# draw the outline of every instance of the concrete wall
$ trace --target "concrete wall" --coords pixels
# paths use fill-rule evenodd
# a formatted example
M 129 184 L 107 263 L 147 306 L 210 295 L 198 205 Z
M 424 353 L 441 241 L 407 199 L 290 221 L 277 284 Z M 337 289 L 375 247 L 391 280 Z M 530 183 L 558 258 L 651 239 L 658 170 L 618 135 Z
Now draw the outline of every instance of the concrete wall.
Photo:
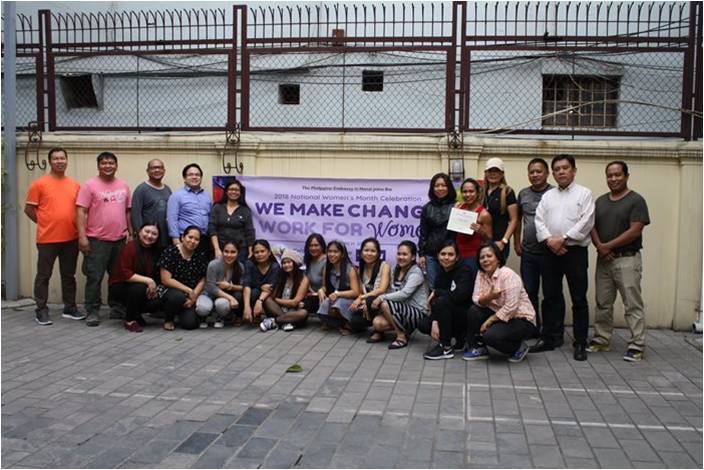
M 570 153 L 576 156 L 578 169 L 577 180 L 598 195 L 607 191 L 604 175 L 604 164 L 614 159 L 625 159 L 631 167 L 630 186 L 645 197 L 649 205 L 652 224 L 644 230 L 644 290 L 648 325 L 652 327 L 687 329 L 695 318 L 695 308 L 699 305 L 702 267 L 702 144 L 671 141 L 579 141 L 521 140 L 466 136 L 463 156 L 466 175 L 481 177 L 484 161 L 495 156 L 505 160 L 507 180 L 516 189 L 527 186 L 526 167 L 529 158 L 540 156 L 548 160 L 558 153 Z M 264 176 L 416 178 L 429 179 L 434 173 L 448 170 L 447 139 L 445 135 L 306 134 L 244 133 L 237 156 L 244 164 L 244 175 Z M 166 162 L 167 172 L 165 180 L 174 190 L 182 185 L 180 170 L 186 164 L 195 160 L 204 168 L 206 189 L 211 190 L 210 176 L 224 174 L 221 163 L 225 137 L 222 133 L 130 135 L 106 134 L 99 135 L 56 133 L 45 135 L 39 154 L 43 159 L 51 146 L 63 146 L 69 151 L 69 175 L 82 182 L 96 173 L 95 157 L 100 151 L 111 150 L 119 156 L 118 176 L 127 180 L 132 189 L 144 179 L 147 160 L 158 156 Z M 20 251 L 19 286 L 21 295 L 31 297 L 36 262 L 35 227 L 21 214 L 19 228 Z M 24 164 L 25 142 L 21 139 L 18 143 L 18 200 L 24 201 L 29 183 L 43 173 L 39 170 L 28 171 Z M 50 290 L 52 302 L 60 299 L 57 266 Z M 590 280 L 594 275 L 595 251 L 590 250 Z M 509 266 L 517 270 L 518 259 L 513 253 L 509 259 Z M 616 324 L 623 325 L 623 310 L 618 307 Z M 79 302 L 83 297 L 83 277 L 79 274 Z M 234 163 L 234 151 L 227 150 L 225 160 Z M 594 294 L 592 289 L 589 296 L 593 316 Z M 4 271 L 3 276 L 14 275 Z

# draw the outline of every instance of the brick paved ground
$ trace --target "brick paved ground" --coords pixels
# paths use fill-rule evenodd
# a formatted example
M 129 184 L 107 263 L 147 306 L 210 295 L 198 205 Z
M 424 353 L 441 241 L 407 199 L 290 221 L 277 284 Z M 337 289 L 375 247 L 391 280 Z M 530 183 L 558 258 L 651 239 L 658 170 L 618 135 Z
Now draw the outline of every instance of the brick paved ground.
M 429 338 L 417 335 L 407 349 L 389 352 L 383 344 L 367 345 L 363 338 L 320 332 L 313 321 L 310 327 L 288 333 L 280 331 L 265 333 L 250 328 L 164 332 L 156 324 L 141 334 L 127 333 L 118 321 L 104 321 L 99 328 L 88 328 L 81 322 L 61 319 L 56 308 L 52 312 L 54 326 L 40 327 L 34 323 L 32 307 L 2 310 L 2 467 L 169 467 L 216 468 L 361 467 L 404 468 L 513 467 L 702 467 L 702 353 L 692 335 L 667 331 L 649 331 L 647 360 L 637 365 L 622 361 L 625 332 L 619 330 L 612 353 L 590 354 L 588 362 L 573 362 L 570 348 L 532 355 L 523 364 L 510 364 L 500 358 L 478 363 L 454 360 L 432 362 L 421 359 Z M 295 375 L 284 371 L 295 362 L 305 370 Z

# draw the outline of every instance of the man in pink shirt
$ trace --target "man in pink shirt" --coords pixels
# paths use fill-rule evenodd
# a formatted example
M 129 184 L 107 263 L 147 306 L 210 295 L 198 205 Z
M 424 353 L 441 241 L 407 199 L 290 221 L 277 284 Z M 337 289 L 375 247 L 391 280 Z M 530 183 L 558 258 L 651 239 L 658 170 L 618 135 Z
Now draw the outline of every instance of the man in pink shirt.
M 106 271 L 110 272 L 127 238 L 132 232 L 130 217 L 131 199 L 130 190 L 126 182 L 115 177 L 118 165 L 116 156 L 110 152 L 103 152 L 97 156 L 98 176 L 90 178 L 81 187 L 76 201 L 79 250 L 84 254 L 82 270 L 86 278 L 85 292 L 86 324 L 90 326 L 98 326 L 100 322 L 99 310 L 101 305 L 101 284 Z M 112 304 L 109 297 L 107 303 Z

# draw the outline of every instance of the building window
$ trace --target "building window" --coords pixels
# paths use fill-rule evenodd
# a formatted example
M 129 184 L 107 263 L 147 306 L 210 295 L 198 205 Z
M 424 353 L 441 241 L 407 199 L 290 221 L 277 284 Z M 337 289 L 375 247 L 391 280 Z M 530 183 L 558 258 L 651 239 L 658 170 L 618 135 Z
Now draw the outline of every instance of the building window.
M 620 78 L 616 77 L 608 78 L 589 76 L 550 75 L 543 75 L 543 101 L 542 114 L 545 115 L 576 106 L 581 106 L 571 111 L 542 118 L 543 126 L 570 127 L 610 128 L 617 127 L 617 102 L 619 95 Z
M 279 84 L 279 104 L 288 105 L 296 105 L 300 104 L 300 84 Z
M 375 92 L 383 92 L 383 71 L 363 70 L 362 73 L 362 91 Z
M 62 76 L 60 81 L 62 93 L 64 97 L 65 102 L 68 109 L 89 108 L 100 108 L 100 104 L 99 95 L 101 95 L 101 89 L 96 94 L 95 84 L 99 85 L 103 83 L 99 76 L 94 84 L 94 77 L 90 74 Z

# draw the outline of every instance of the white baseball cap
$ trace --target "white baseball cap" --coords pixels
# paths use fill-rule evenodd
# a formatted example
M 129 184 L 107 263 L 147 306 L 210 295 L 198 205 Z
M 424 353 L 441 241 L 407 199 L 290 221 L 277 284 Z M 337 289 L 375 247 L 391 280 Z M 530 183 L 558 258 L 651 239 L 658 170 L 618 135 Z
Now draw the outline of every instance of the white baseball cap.
M 503 161 L 499 158 L 493 157 L 495 158 L 491 158 L 486 162 L 485 171 L 487 171 L 493 168 L 499 169 L 502 172 L 504 172 L 504 165 Z

